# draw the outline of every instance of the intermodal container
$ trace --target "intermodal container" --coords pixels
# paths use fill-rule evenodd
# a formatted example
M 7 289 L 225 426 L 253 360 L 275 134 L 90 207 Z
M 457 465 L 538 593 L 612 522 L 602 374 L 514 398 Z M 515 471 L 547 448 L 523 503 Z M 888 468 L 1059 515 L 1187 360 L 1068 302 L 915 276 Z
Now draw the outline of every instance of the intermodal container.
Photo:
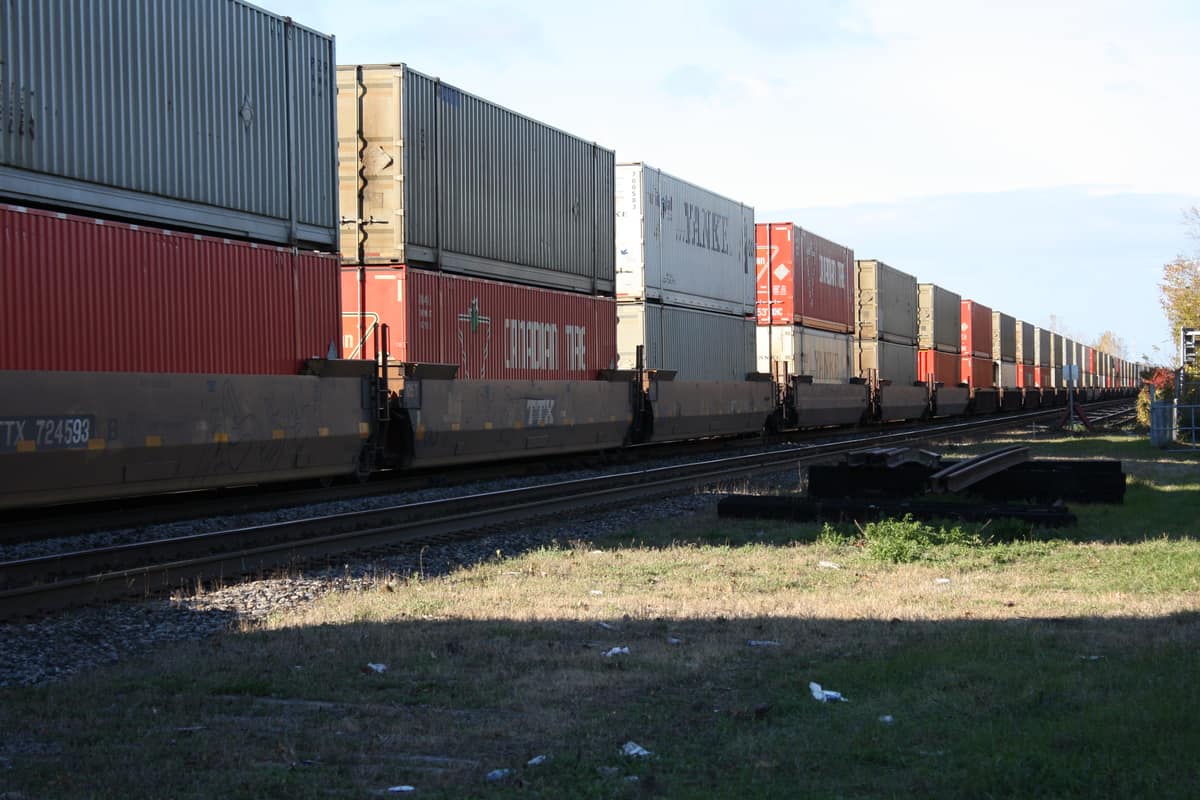
M 853 335 L 791 325 L 757 326 L 757 348 L 758 372 L 769 374 L 781 379 L 792 376 L 811 376 L 814 383 L 844 384 L 852 377 Z
M 617 164 L 615 200 L 616 270 L 616 296 L 619 301 L 651 300 L 670 305 L 741 315 L 754 315 L 756 286 L 754 269 L 755 247 L 754 212 L 753 208 L 672 176 L 644 163 Z
M 857 260 L 855 264 L 856 279 L 855 283 L 856 335 L 863 340 L 877 339 L 899 344 L 916 345 L 918 337 L 917 311 L 918 305 L 918 291 L 916 278 L 878 260 Z
M 492 281 L 404 267 L 342 267 L 342 342 L 345 358 L 378 358 L 376 345 L 386 324 L 389 361 L 457 365 L 457 379 L 500 380 L 585 380 L 595 378 L 599 370 L 616 367 L 616 303 L 613 299 Z
M 1036 386 L 1046 388 L 1050 388 L 1054 386 L 1053 377 L 1053 368 L 1046 366 L 1038 366 L 1035 375 Z
M 468 274 L 517 283 L 592 293 L 614 292 L 614 155 L 611 151 L 477 97 L 402 65 L 338 66 L 338 154 L 343 260 L 355 264 L 402 264 Z
M 51 3 L 40 0 L 6 0 L 0 30 L 0 197 L 20 202 L 259 241 L 336 251 L 338 219 L 335 114 L 335 40 L 238 0 L 149 1 L 95 0 Z
M 994 378 L 996 388 L 1013 388 L 1017 387 L 1017 378 L 1018 369 L 1016 363 L 1003 361 L 997 362 L 993 361 L 995 373 Z
M 1052 336 L 1050 331 L 1044 328 L 1035 328 L 1035 341 L 1034 364 L 1038 366 L 1051 366 L 1053 362 L 1051 347 Z
M 960 354 L 964 357 L 991 358 L 993 341 L 992 328 L 993 317 L 991 308 L 970 300 L 962 300 L 960 315 Z M 964 364 L 964 373 L 968 368 Z
M 972 388 L 994 388 L 993 362 L 990 357 L 981 357 L 965 354 L 960 357 L 960 382 L 968 384 Z
M 336 257 L 58 213 L 0 204 L 0 370 L 95 371 L 256 374 L 295 374 L 307 358 L 337 354 L 338 267 Z
M 866 340 L 858 339 L 855 344 L 857 376 L 866 379 L 876 378 L 890 381 L 895 386 L 910 386 L 917 381 L 917 348 L 913 345 L 908 345 L 878 340 Z
M 992 315 L 992 348 L 991 353 L 994 361 L 1016 362 L 1016 319 L 1010 315 L 995 310 Z
M 1033 388 L 1039 385 L 1037 381 L 1037 367 L 1030 364 L 1023 364 L 1019 363 L 1015 365 L 1015 386 L 1018 388 Z
M 941 383 L 947 386 L 955 386 L 960 382 L 961 360 L 959 355 L 938 350 L 926 349 L 920 349 L 918 355 L 917 380 L 929 383 Z
M 852 333 L 854 329 L 854 257 L 851 249 L 824 239 L 789 222 L 779 223 L 760 223 L 756 225 L 756 292 L 757 320 L 760 325 L 795 324 L 837 333 Z
M 1035 326 L 1017 319 L 1015 323 L 1015 357 L 1018 364 L 1030 365 L 1036 363 L 1036 354 L 1037 342 Z
M 742 381 L 756 368 L 755 347 L 755 322 L 753 317 L 723 314 L 701 310 L 648 303 L 619 302 L 617 306 L 617 330 L 618 368 L 633 369 L 637 367 L 637 347 L 643 347 L 643 368 L 675 371 L 677 380 L 708 381 Z
M 918 344 L 920 348 L 940 350 L 947 353 L 958 354 L 960 345 L 960 330 L 961 296 L 932 283 L 918 284 Z

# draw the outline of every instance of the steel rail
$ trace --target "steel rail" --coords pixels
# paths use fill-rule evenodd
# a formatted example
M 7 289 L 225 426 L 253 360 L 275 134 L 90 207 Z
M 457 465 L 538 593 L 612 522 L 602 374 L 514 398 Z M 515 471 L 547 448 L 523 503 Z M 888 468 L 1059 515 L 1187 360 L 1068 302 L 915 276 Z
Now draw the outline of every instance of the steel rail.
M 1008 428 L 1059 413 L 1059 409 L 956 422 L 931 428 L 862 436 L 851 440 L 795 447 L 761 454 L 735 456 L 679 466 L 655 468 L 522 488 L 250 527 L 0 563 L 0 619 L 9 619 L 77 605 L 196 586 L 200 583 L 293 566 L 300 560 L 455 536 L 500 525 L 606 505 L 616 505 L 753 474 L 782 470 L 873 444 L 920 441 L 999 428 Z

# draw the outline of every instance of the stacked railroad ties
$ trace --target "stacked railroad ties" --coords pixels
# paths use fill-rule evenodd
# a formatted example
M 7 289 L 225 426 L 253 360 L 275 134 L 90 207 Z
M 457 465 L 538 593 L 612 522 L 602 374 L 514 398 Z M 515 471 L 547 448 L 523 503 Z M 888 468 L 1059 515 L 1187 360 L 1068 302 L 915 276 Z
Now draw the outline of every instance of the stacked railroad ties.
M 252 482 L 285 472 L 291 476 L 343 474 L 355 464 L 368 418 L 356 414 L 359 380 L 325 381 L 301 374 L 307 359 L 337 353 L 338 282 L 333 40 L 243 3 L 67 3 L 49 15 L 38 0 L 11 0 L 0 35 L 7 68 L 0 111 L 0 409 L 0 479 L 4 495 L 32 502 L 106 495 L 119 483 L 127 494 L 152 483 L 161 490 L 228 483 L 231 473 Z M 154 68 L 112 74 L 113 66 L 130 64 L 153 52 Z M 162 48 L 163 30 L 189 31 L 174 47 Z

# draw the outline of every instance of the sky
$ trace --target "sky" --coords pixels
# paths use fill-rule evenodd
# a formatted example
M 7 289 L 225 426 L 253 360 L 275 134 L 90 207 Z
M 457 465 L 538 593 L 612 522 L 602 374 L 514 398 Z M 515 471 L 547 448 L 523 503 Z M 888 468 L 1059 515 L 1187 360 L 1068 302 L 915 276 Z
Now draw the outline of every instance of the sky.
M 1045 2 L 828 0 L 786 3 L 709 0 L 592 3 L 389 0 L 258 0 L 267 9 L 337 37 L 338 63 L 403 63 L 460 88 L 615 150 L 618 161 L 642 161 L 754 207 L 758 221 L 791 221 L 854 249 L 857 258 L 874 258 L 1036 325 L 1050 325 L 1083 342 L 1111 329 L 1125 341 L 1130 358 L 1173 361 L 1174 347 L 1157 295 L 1163 264 L 1182 254 L 1200 255 L 1200 241 L 1189 237 L 1181 212 L 1200 203 L 1200 3 L 1187 0 Z

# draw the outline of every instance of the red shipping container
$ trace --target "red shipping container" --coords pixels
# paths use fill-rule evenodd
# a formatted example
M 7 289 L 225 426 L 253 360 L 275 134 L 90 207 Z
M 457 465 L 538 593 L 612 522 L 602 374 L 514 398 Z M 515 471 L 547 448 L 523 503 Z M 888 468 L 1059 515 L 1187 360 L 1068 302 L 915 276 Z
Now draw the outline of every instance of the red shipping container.
M 849 333 L 854 331 L 854 257 L 851 249 L 822 238 L 791 223 L 760 223 L 756 225 L 756 309 L 758 325 L 794 324 L 839 333 Z
M 1018 364 L 1016 367 L 1016 384 L 1017 388 L 1033 388 L 1038 385 L 1036 381 L 1037 368 L 1031 365 Z
M 947 386 L 956 386 L 960 381 L 959 377 L 961 368 L 960 355 L 934 350 L 925 349 L 918 351 L 918 360 L 917 381 L 940 382 Z
M 991 358 L 993 350 L 993 314 L 990 308 L 970 300 L 961 300 L 961 327 L 960 352 L 964 356 L 973 355 L 980 358 Z
M 363 268 L 361 284 L 357 267 L 344 267 L 342 273 L 342 345 L 347 358 L 376 358 L 375 335 L 378 325 L 387 324 L 389 333 L 388 358 L 393 361 L 457 365 L 459 379 L 502 380 L 594 380 L 599 370 L 616 367 L 616 302 L 610 298 L 505 283 L 401 266 Z
M 297 252 L 292 249 L 246 243 L 0 204 L 0 370 L 272 374 L 296 374 L 305 358 L 326 356 L 338 343 L 339 278 L 337 256 Z
M 1035 377 L 1037 387 L 1042 388 L 1048 388 L 1052 386 L 1052 381 L 1051 368 L 1046 366 L 1036 368 Z
M 967 384 L 972 388 L 994 388 L 994 376 L 993 363 L 990 358 L 982 358 L 965 355 L 960 357 L 960 381 Z

